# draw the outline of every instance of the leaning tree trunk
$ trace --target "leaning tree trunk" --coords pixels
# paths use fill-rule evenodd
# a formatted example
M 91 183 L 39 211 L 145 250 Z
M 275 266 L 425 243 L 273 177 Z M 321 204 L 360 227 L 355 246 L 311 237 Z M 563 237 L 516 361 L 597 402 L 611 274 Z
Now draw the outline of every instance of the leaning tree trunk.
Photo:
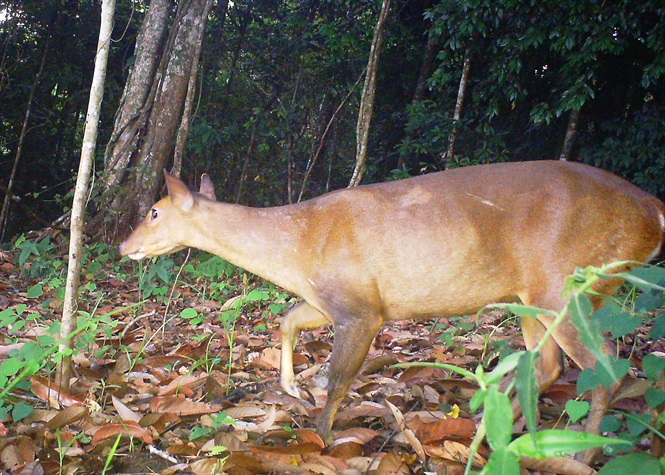
M 152 0 L 137 43 L 136 63 L 125 88 L 123 99 L 105 155 L 105 173 L 107 189 L 102 199 L 99 216 L 93 227 L 102 231 L 102 238 L 112 242 L 130 228 L 138 216 L 144 215 L 155 200 L 161 181 L 161 172 L 173 156 L 176 135 L 183 118 L 184 105 L 189 87 L 193 64 L 199 52 L 207 17 L 212 0 L 181 0 L 172 23 L 170 18 L 175 0 Z
M 76 330 L 78 297 L 80 279 L 85 207 L 88 195 L 88 183 L 90 178 L 96 145 L 100 110 L 104 92 L 104 86 L 112 33 L 115 8 L 115 0 L 104 0 L 102 4 L 100 30 L 84 133 L 71 217 L 68 267 L 61 325 L 60 352 L 63 356 L 58 364 L 57 383 L 63 391 L 68 392 L 71 373 L 71 351 Z
M 9 219 L 9 206 L 10 206 L 14 183 L 22 153 L 23 144 L 28 131 L 35 94 L 40 84 L 49 50 L 51 39 L 50 28 L 49 28 L 38 71 L 30 90 L 24 119 L 18 142 L 13 164 L 5 190 L 5 195 L 0 213 L 0 242 L 4 242 L 5 233 Z
M 357 149 L 356 158 L 356 165 L 349 186 L 350 187 L 359 185 L 365 169 L 370 126 L 374 101 L 379 57 L 383 36 L 383 26 L 387 18 L 390 5 L 390 0 L 383 0 L 381 9 L 375 30 L 371 46 L 364 87 L 361 100 L 356 130 Z
M 459 122 L 460 120 L 469 80 L 469 76 L 471 63 L 470 54 L 470 48 L 467 47 L 464 55 L 462 75 L 461 75 L 455 109 L 453 116 L 453 127 L 449 137 L 447 150 L 444 153 L 442 157 L 442 161 L 444 168 L 447 168 L 447 164 L 455 160 L 455 154 L 454 149 L 458 131 Z

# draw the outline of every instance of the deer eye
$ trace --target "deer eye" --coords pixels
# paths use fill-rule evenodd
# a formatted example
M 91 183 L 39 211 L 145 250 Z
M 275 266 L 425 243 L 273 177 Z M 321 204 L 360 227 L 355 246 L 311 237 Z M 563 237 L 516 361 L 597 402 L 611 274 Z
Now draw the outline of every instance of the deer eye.
M 155 209 L 153 208 L 151 211 L 151 217 L 153 220 L 158 218 L 157 217 L 159 216 L 159 212 Z

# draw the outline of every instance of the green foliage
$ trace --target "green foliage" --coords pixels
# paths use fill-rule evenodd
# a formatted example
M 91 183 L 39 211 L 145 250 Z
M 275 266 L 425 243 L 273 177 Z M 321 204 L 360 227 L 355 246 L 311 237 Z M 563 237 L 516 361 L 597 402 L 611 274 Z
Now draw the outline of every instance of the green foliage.
M 543 309 L 515 304 L 497 304 L 490 307 L 508 310 L 523 318 L 533 318 L 547 313 L 554 319 L 540 343 L 532 350 L 516 352 L 502 358 L 494 369 L 487 374 L 480 364 L 474 372 L 446 364 L 433 363 L 425 364 L 452 371 L 476 382 L 480 388 L 470 402 L 470 410 L 475 411 L 484 406 L 483 416 L 471 449 L 477 448 L 484 437 L 493 451 L 481 474 L 501 475 L 520 473 L 519 458 L 524 457 L 548 458 L 567 455 L 602 446 L 608 455 L 616 455 L 631 449 L 647 431 L 656 432 L 665 419 L 661 413 L 656 424 L 651 414 L 609 414 L 603 421 L 600 431 L 614 434 L 618 437 L 604 437 L 571 430 L 537 430 L 538 388 L 535 366 L 542 348 L 553 332 L 569 315 L 579 332 L 581 343 L 588 347 L 599 360 L 596 368 L 585 369 L 578 378 L 578 389 L 581 394 L 602 384 L 608 387 L 625 375 L 629 368 L 628 361 L 615 358 L 603 353 L 604 339 L 600 324 L 609 320 L 613 311 L 616 319 L 636 319 L 642 324 L 644 320 L 652 318 L 649 312 L 665 303 L 665 288 L 661 285 L 665 280 L 665 269 L 652 266 L 618 274 L 613 272 L 626 263 L 615 263 L 598 268 L 590 267 L 578 270 L 567 279 L 565 294 L 569 301 L 559 313 Z M 593 307 L 586 295 L 600 279 L 618 276 L 652 294 L 644 301 L 640 296 L 633 301 L 634 305 L 623 307 L 610 302 L 605 309 L 594 316 Z M 654 385 L 645 392 L 646 404 L 655 409 L 665 403 L 665 393 L 658 386 L 665 373 L 665 360 L 652 354 L 644 357 L 643 364 L 648 381 Z M 510 396 L 515 391 L 527 423 L 528 433 L 512 441 L 512 410 Z M 576 422 L 587 416 L 590 408 L 587 401 L 570 400 L 565 406 L 571 421 Z M 617 472 L 606 470 L 606 473 L 628 473 L 632 458 L 622 454 L 610 462 Z M 623 337 L 628 327 L 622 325 L 608 326 L 614 337 Z M 650 470 L 655 470 L 659 465 L 657 458 L 641 454 Z M 516 372 L 507 388 L 502 389 L 501 383 L 507 374 Z M 470 473 L 472 456 L 465 472 Z M 635 322 L 631 320 L 629 327 L 633 329 Z
M 215 433 L 227 426 L 233 426 L 237 422 L 224 411 L 214 414 L 211 418 L 211 426 L 195 426 L 189 436 L 189 440 L 195 440 L 199 438 L 204 438 L 208 439 L 214 436 Z

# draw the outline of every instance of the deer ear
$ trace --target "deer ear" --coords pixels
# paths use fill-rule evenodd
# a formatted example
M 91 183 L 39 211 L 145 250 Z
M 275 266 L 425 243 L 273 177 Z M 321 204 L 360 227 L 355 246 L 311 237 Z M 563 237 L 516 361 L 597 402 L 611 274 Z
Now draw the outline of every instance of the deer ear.
M 216 198 L 214 186 L 208 174 L 203 174 L 201 177 L 200 194 L 216 202 Z
M 179 179 L 169 174 L 165 171 L 166 182 L 169 195 L 173 204 L 182 211 L 188 211 L 194 206 L 194 197 L 185 184 Z

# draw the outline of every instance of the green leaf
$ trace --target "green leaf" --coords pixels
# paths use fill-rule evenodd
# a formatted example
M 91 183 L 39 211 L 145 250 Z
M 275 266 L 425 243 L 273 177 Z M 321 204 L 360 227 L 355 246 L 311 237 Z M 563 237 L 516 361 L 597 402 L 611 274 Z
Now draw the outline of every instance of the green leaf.
M 591 368 L 587 368 L 580 373 L 578 377 L 577 384 L 577 393 L 581 394 L 587 391 L 593 390 L 601 385 L 601 381 L 596 374 L 595 370 Z
M 198 314 L 197 310 L 193 308 L 184 308 L 180 313 L 181 318 L 191 319 L 195 318 L 199 315 Z
M 647 389 L 645 393 L 645 399 L 650 408 L 656 408 L 665 402 L 665 391 L 660 390 L 652 387 Z
M 647 430 L 652 422 L 653 417 L 649 414 L 635 414 L 628 418 L 627 419 L 626 424 L 630 433 L 634 437 L 638 437 Z
M 665 304 L 665 295 L 662 291 L 658 290 L 649 290 L 642 293 L 638 298 L 635 303 L 635 310 L 638 312 L 650 312 L 657 309 L 662 308 Z
M 516 371 L 515 380 L 517 395 L 519 401 L 526 419 L 528 429 L 534 437 L 537 429 L 539 389 L 536 374 L 536 363 L 540 355 L 538 352 L 530 351 L 526 351 L 519 360 Z
M 657 458 L 645 453 L 631 453 L 614 458 L 609 461 L 599 470 L 598 475 L 635 475 L 639 472 L 639 475 L 661 475 L 660 464 Z
M 605 339 L 603 335 L 598 322 L 589 318 L 593 310 L 593 306 L 588 298 L 583 295 L 575 295 L 570 302 L 571 319 L 573 323 L 577 328 L 579 333 L 581 343 L 589 348 L 598 359 L 602 359 L 606 356 L 603 350 Z
M 268 291 L 261 289 L 256 288 L 250 291 L 247 296 L 245 300 L 249 302 L 254 301 L 265 301 L 270 299 L 270 295 Z
M 471 412 L 474 413 L 477 411 L 484 402 L 487 394 L 487 390 L 479 389 L 475 393 L 469 402 L 469 407 Z
M 633 444 L 624 440 L 600 436 L 583 432 L 579 432 L 563 430 L 545 430 L 537 433 L 536 436 L 538 447 L 535 446 L 533 437 L 529 434 L 525 434 L 512 442 L 507 448 L 520 456 L 540 458 L 558 457 L 584 451 L 593 448 L 609 445 L 625 446 L 625 448 L 629 448 Z
M 507 374 L 516 368 L 521 355 L 525 352 L 515 352 L 501 359 L 493 370 L 485 375 L 485 382 L 488 386 L 499 382 Z
M 42 296 L 43 294 L 43 286 L 40 282 L 40 284 L 36 284 L 30 287 L 29 288 L 27 294 L 27 298 L 38 298 Z
M 484 419 L 487 432 L 487 440 L 491 448 L 496 451 L 498 449 L 507 447 L 512 437 L 513 419 L 513 414 L 510 399 L 505 393 L 499 391 L 497 385 L 493 385 L 488 389 L 485 401 Z
M 650 333 L 650 337 L 655 340 L 665 337 L 665 312 L 659 312 L 654 321 Z
M 634 317 L 630 313 L 626 312 L 619 306 L 613 303 L 609 303 L 595 313 L 593 317 L 598 324 L 600 328 L 611 333 L 613 338 L 620 338 L 635 331 L 637 327 L 642 324 L 642 319 L 638 317 Z
M 501 447 L 492 453 L 482 473 L 485 475 L 520 475 L 520 470 L 519 460 L 518 455 L 508 450 L 506 447 Z
M 630 369 L 630 361 L 623 359 L 616 359 L 605 354 L 605 357 L 599 360 L 596 367 L 596 374 L 601 382 L 606 388 L 610 388 L 614 383 L 618 381 L 626 375 Z
M 664 280 L 663 274 L 665 270 L 654 266 L 649 266 L 636 269 L 628 273 L 622 273 L 621 276 L 628 282 L 644 291 L 654 290 L 661 291 L 665 291 L 665 287 L 658 284 Z
M 613 415 L 608 415 L 603 418 L 600 427 L 600 432 L 616 432 L 621 429 L 622 423 L 617 416 Z
M 662 376 L 661 372 L 665 371 L 665 358 L 661 358 L 653 354 L 648 354 L 643 358 L 642 365 L 644 369 L 648 379 L 652 381 L 657 381 Z
M 565 406 L 566 412 L 568 413 L 569 417 L 572 422 L 577 422 L 589 413 L 590 408 L 590 404 L 586 401 L 568 400 Z
M 34 411 L 33 407 L 21 401 L 16 404 L 13 408 L 12 413 L 12 418 L 14 422 L 20 421 L 21 420 L 28 416 Z

